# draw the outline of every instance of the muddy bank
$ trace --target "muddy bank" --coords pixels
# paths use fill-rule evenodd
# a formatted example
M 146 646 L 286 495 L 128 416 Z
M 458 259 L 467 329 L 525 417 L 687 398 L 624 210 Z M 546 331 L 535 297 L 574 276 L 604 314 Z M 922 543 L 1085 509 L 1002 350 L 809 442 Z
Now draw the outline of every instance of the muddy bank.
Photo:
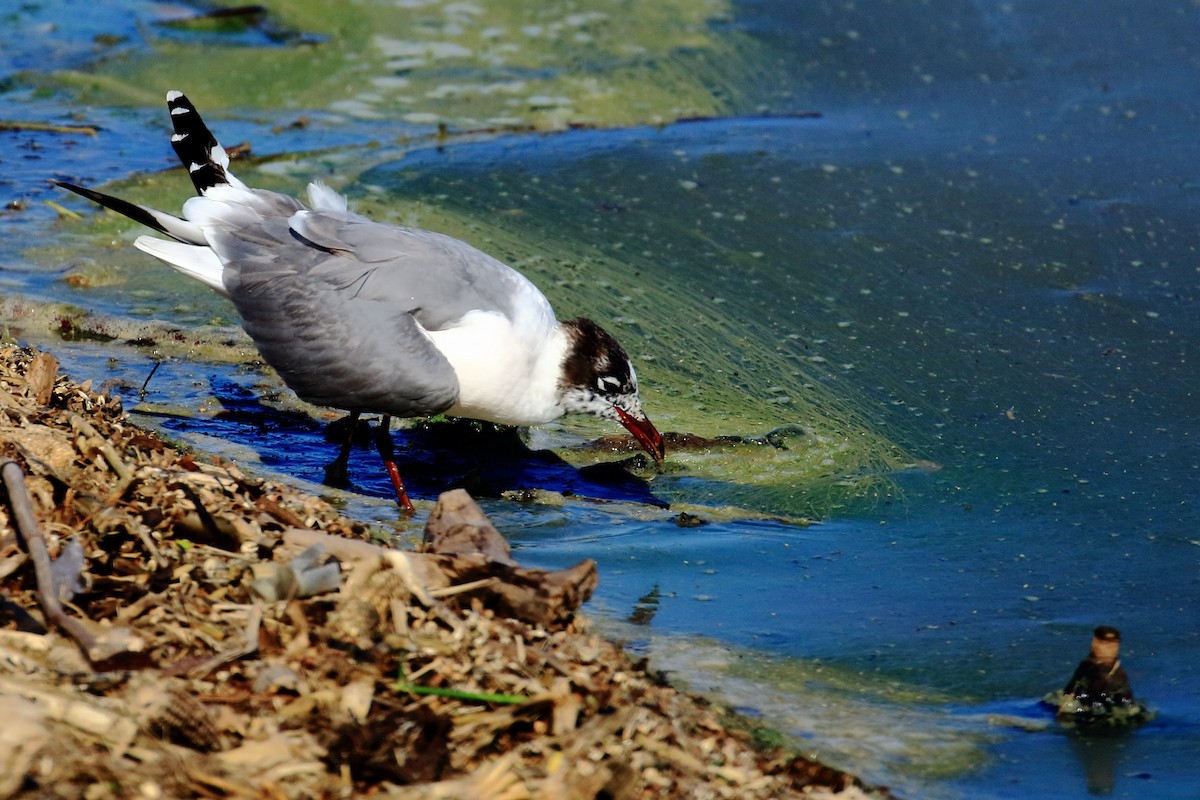
M 181 453 L 124 420 L 119 401 L 59 376 L 52 356 L 10 346 L 0 353 L 0 459 L 6 486 L 0 516 L 0 712 L 5 719 L 0 760 L 0 797 L 330 797 L 334 796 L 548 798 L 887 796 L 847 775 L 780 749 L 759 748 L 750 725 L 709 702 L 677 691 L 618 645 L 589 632 L 587 619 L 575 612 L 598 578 L 590 561 L 556 573 L 521 568 L 502 540 L 463 493 L 444 495 L 427 526 L 425 553 L 401 552 L 374 541 L 369 526 L 341 517 L 324 501 L 242 473 L 235 465 Z

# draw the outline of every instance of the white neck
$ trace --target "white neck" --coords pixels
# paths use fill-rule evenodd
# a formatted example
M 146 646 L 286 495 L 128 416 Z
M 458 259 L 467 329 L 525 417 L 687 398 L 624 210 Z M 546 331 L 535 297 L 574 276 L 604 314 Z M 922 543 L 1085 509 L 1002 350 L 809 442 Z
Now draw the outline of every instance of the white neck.
M 556 320 L 529 321 L 514 326 L 504 315 L 493 312 L 473 311 L 466 315 L 455 327 L 429 334 L 456 371 L 460 388 L 459 401 L 446 414 L 512 425 L 540 424 L 556 419 L 565 413 L 561 400 L 560 381 L 568 344 L 567 337 Z

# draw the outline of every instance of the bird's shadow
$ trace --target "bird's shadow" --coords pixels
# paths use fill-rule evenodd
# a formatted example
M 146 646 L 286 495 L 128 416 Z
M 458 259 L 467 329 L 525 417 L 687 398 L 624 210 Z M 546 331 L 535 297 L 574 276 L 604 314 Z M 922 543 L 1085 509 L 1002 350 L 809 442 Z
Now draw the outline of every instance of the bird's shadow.
M 409 493 L 415 498 L 432 498 L 449 489 L 465 488 L 477 497 L 529 498 L 538 489 L 591 500 L 669 506 L 651 492 L 649 482 L 630 470 L 644 471 L 649 460 L 639 455 L 577 469 L 552 451 L 530 449 L 521 438 L 519 429 L 466 420 L 449 420 L 421 423 L 392 431 L 397 464 Z M 171 418 L 160 421 L 166 430 L 195 431 L 255 450 L 262 463 L 278 471 L 315 483 L 326 483 L 326 467 L 333 462 L 348 433 L 348 416 L 326 425 L 301 412 L 276 409 L 262 403 L 258 395 L 243 386 L 214 378 L 211 387 L 223 410 L 201 424 L 193 419 Z M 340 486 L 370 496 L 391 497 L 395 495 L 373 441 L 376 419 L 361 419 L 353 434 L 346 485 Z

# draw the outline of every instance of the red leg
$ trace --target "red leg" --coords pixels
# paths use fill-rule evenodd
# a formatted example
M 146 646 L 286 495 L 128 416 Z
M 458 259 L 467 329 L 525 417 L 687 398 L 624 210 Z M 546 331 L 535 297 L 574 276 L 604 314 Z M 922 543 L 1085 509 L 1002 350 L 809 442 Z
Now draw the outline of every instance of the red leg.
M 407 494 L 394 457 L 394 447 L 390 431 L 390 416 L 384 415 L 381 420 L 375 436 L 376 444 L 397 496 L 397 500 L 402 509 L 409 515 L 413 514 L 415 510 Z

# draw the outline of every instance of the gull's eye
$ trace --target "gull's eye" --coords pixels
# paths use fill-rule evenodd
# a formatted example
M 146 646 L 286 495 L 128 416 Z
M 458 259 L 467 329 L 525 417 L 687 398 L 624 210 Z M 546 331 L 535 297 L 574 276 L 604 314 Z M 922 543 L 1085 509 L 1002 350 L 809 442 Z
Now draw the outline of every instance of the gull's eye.
M 607 392 L 619 388 L 620 384 L 619 380 L 609 375 L 599 377 L 597 383 L 598 387 L 601 392 Z

